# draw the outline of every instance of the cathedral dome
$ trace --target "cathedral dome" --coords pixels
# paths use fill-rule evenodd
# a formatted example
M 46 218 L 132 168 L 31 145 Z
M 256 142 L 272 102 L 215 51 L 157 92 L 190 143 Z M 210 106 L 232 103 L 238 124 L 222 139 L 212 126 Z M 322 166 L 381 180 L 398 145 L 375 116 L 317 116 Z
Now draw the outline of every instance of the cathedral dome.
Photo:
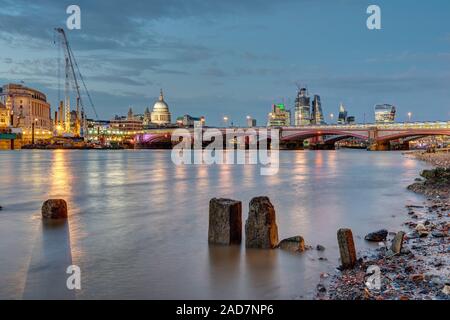
M 169 108 L 167 104 L 164 100 L 164 97 L 162 89 L 160 95 L 160 96 L 158 101 L 156 101 L 153 107 L 153 112 L 169 112 Z
M 151 113 L 151 121 L 152 123 L 161 124 L 169 124 L 171 120 L 171 115 L 169 110 L 169 106 L 167 104 L 164 100 L 164 98 L 163 91 L 161 90 L 159 99 L 155 103 L 153 107 L 153 109 Z

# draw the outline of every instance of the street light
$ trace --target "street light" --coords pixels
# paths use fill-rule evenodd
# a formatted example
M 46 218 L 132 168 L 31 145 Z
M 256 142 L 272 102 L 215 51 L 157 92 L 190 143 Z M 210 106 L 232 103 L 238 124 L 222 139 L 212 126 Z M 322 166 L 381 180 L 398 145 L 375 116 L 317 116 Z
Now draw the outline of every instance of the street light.
M 330 115 L 331 122 L 333 122 L 334 118 L 334 114 L 332 112 Z
M 407 113 L 409 121 L 410 123 L 411 121 L 412 113 L 410 112 Z
M 224 124 L 225 122 L 225 128 L 227 126 L 228 118 L 229 117 L 225 116 L 223 118 Z

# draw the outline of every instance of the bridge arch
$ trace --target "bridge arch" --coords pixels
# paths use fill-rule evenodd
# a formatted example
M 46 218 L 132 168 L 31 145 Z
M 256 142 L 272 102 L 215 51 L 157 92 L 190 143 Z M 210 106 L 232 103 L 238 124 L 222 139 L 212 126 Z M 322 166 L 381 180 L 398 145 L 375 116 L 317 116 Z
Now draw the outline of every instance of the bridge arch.
M 385 143 L 396 140 L 401 139 L 406 139 L 407 141 L 411 141 L 417 139 L 432 136 L 450 136 L 450 130 L 411 130 L 413 131 L 401 132 L 397 132 L 379 137 L 378 136 L 377 142 Z
M 338 136 L 337 141 L 347 138 L 354 137 L 363 140 L 367 140 L 369 133 L 364 131 L 358 132 L 344 131 L 338 130 L 324 129 L 326 130 L 321 130 L 313 131 L 315 130 L 302 131 L 296 132 L 285 136 L 280 140 L 287 142 L 289 141 L 304 140 L 316 137 L 327 136 Z
M 343 140 L 351 138 L 356 138 L 362 141 L 366 141 L 367 140 L 366 136 L 365 138 L 359 138 L 354 136 L 348 135 L 341 135 L 337 136 L 333 136 L 329 138 L 324 140 L 324 143 L 328 145 L 334 145 L 335 143 L 340 141 Z

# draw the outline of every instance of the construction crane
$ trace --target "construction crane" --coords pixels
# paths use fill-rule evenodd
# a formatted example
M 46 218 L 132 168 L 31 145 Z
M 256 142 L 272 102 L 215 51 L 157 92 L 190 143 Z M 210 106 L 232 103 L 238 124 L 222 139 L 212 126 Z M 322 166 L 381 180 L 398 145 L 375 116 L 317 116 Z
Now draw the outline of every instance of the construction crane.
M 60 101 L 59 114 L 59 119 L 54 119 L 59 123 L 59 127 L 67 134 L 72 134 L 78 137 L 83 137 L 86 131 L 86 116 L 80 88 L 80 80 L 85 91 L 92 109 L 95 115 L 96 119 L 99 119 L 91 97 L 79 68 L 78 64 L 68 41 L 65 31 L 61 28 L 55 28 L 56 34 L 58 37 L 57 42 L 59 49 L 63 48 L 64 52 L 65 77 L 64 102 Z M 75 122 L 71 127 L 71 118 L 70 95 L 71 88 L 74 89 L 76 96 L 76 113 Z M 58 81 L 60 81 L 61 74 L 60 70 L 61 60 L 59 57 L 58 66 Z

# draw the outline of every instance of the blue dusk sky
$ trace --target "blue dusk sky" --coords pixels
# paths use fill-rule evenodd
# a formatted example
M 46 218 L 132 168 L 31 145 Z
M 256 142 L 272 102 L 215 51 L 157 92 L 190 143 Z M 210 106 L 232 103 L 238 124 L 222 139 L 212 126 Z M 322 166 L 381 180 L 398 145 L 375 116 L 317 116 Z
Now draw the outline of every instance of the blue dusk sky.
M 186 114 L 206 116 L 207 124 L 218 125 L 225 114 L 236 124 L 244 125 L 247 114 L 252 116 L 264 125 L 272 103 L 285 102 L 292 110 L 298 84 L 308 88 L 310 95 L 320 94 L 325 115 L 337 112 L 340 101 L 345 104 L 350 115 L 355 115 L 358 122 L 362 122 L 365 113 L 367 122 L 373 121 L 373 105 L 380 103 L 395 104 L 398 109 L 398 120 L 404 121 L 408 112 L 413 112 L 413 120 L 450 120 L 450 0 L 415 1 L 401 0 L 378 1 L 350 0 L 300 0 L 290 1 L 220 0 L 74 1 L 42 1 L 0 0 L 0 84 L 21 81 L 46 93 L 53 108 L 58 104 L 58 50 L 54 43 L 53 27 L 64 26 L 67 18 L 66 9 L 72 3 L 81 7 L 81 29 L 66 32 L 101 119 L 109 119 L 116 114 L 126 114 L 130 105 L 136 113 L 143 113 L 146 107 L 152 107 L 162 87 L 174 118 Z M 366 9 L 371 3 L 381 6 L 382 30 L 368 30 Z M 86 105 L 88 116 L 93 117 L 91 109 Z

